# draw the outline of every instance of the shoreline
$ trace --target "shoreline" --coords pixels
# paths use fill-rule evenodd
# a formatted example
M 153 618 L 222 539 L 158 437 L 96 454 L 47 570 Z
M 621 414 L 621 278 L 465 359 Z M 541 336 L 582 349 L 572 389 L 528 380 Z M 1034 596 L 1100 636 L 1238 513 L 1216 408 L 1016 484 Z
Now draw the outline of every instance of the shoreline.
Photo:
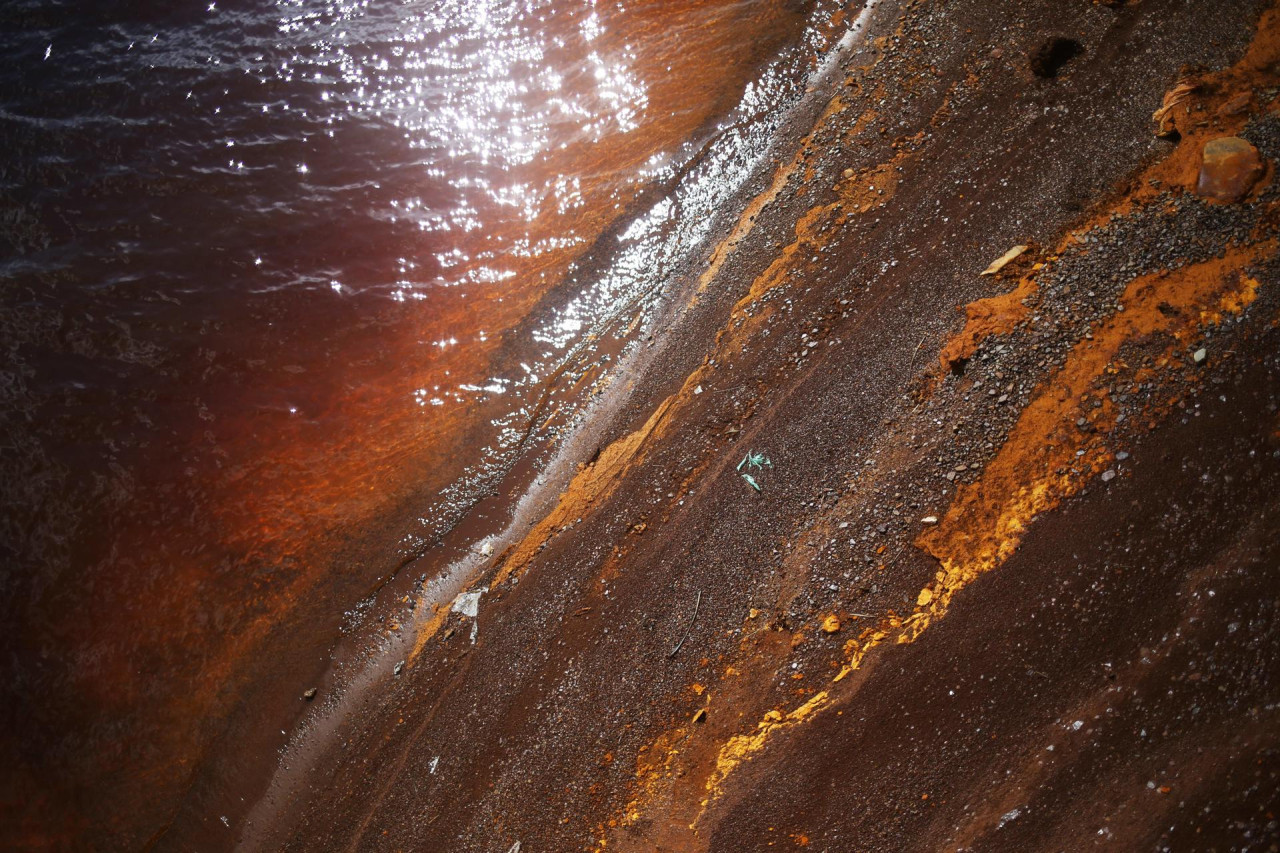
M 460 518 L 426 546 L 409 546 L 401 566 L 382 580 L 352 610 L 361 614 L 330 646 L 316 677 L 304 682 L 317 686 L 316 702 L 299 705 L 286 694 L 277 716 L 288 738 L 269 763 L 271 772 L 260 796 L 247 801 L 243 793 L 257 789 L 259 783 L 220 786 L 184 803 L 178 816 L 148 844 L 162 850 L 196 839 L 216 847 L 227 843 L 222 817 L 246 829 L 233 846 L 257 849 L 275 836 L 280 801 L 297 796 L 311 768 L 322 759 L 345 722 L 393 677 L 398 662 L 407 674 L 424 643 L 441 627 L 457 597 L 492 578 L 508 551 L 525 539 L 522 528 L 532 527 L 553 511 L 564 487 L 592 456 L 626 430 L 625 418 L 618 420 L 647 364 L 660 354 L 668 331 L 660 328 L 679 307 L 669 294 L 649 291 L 627 304 L 628 314 L 616 316 L 565 355 L 561 369 L 544 383 L 549 394 L 570 391 L 540 426 L 531 421 L 529 441 L 490 494 L 481 496 Z M 726 143 L 724 126 L 701 134 L 706 139 L 681 168 L 673 185 L 658 183 L 636 194 L 632 209 L 601 233 L 594 245 L 508 336 L 524 338 L 576 294 L 569 280 L 606 277 L 622 253 L 615 244 L 665 198 L 697 180 L 709 161 L 753 150 Z M 707 236 L 683 254 L 665 279 L 688 286 L 699 257 L 723 244 Z M 256 777 L 262 756 L 238 745 L 219 757 L 241 766 L 241 775 Z M 810 75 L 810 83 L 829 75 L 834 67 L 829 56 L 823 68 Z M 770 139 L 765 150 L 750 153 L 756 162 L 767 162 L 775 140 Z M 790 110 L 813 111 L 816 101 L 807 96 Z M 768 170 L 757 170 L 744 185 L 764 180 Z M 557 376 L 577 372 L 582 376 L 563 385 Z M 740 185 L 734 195 L 755 196 Z M 799 56 L 798 43 L 787 48 Z M 769 64 L 783 64 L 782 54 Z M 495 528 L 492 519 L 507 519 Z M 251 722 L 260 727 L 260 713 Z
M 1189 801 L 1213 804 L 1222 775 L 1280 747 L 1254 706 L 1276 698 L 1278 672 L 1263 613 L 1247 615 L 1272 590 L 1275 460 L 1269 455 L 1277 309 L 1273 170 L 1245 202 L 1215 207 L 1195 197 L 1188 173 L 1209 137 L 1245 132 L 1272 162 L 1279 151 L 1274 13 L 1255 49 L 1268 57 L 1257 69 L 1225 73 L 1252 38 L 1253 4 L 1237 4 L 1240 20 L 1203 21 L 1166 3 L 988 8 L 978 2 L 878 4 L 872 10 L 873 45 L 855 47 L 772 144 L 789 151 L 720 224 L 702 277 L 692 267 L 656 321 L 665 340 L 618 370 L 586 432 L 576 431 L 525 518 L 517 509 L 508 540 L 460 565 L 476 579 L 418 599 L 401 681 L 389 674 L 400 654 L 382 654 L 367 681 L 379 697 L 340 719 L 312 758 L 329 770 L 318 786 L 303 767 L 283 849 L 340 848 L 735 850 L 858 839 L 867 848 L 1024 843 L 1094 833 L 1064 810 L 1105 816 L 1112 801 L 1132 810 L 1104 827 L 1122 841 L 1149 843 L 1161 829 L 1141 807 L 1155 760 L 1176 760 Z M 1261 680 L 1232 682 L 1232 702 L 1219 706 L 1182 672 L 1144 669 L 1152 645 L 1193 672 L 1211 671 L 1213 655 L 1261 663 Z M 1189 63 L 1209 66 L 1180 142 L 1156 141 L 1148 119 Z M 1130 724 L 1201 733 L 1217 750 L 1202 761 L 1177 744 L 1153 752 L 1127 734 Z M 1033 76 L 1026 57 L 1063 32 L 1083 46 L 1051 79 Z M 1211 581 L 1226 585 L 1224 618 L 1201 629 L 1186 598 Z M 1185 493 L 1192 517 L 1211 520 L 1210 499 L 1238 511 L 1212 529 L 1157 526 Z M 1174 447 L 1195 448 L 1206 471 L 1232 472 L 1197 495 L 1200 473 L 1158 465 Z M 1107 728 L 1108 703 L 1175 686 L 1182 702 L 1125 706 L 1126 718 Z M 1209 631 L 1199 651 L 1160 643 L 1171 617 L 1183 632 Z M 771 465 L 749 489 L 736 466 L 746 451 L 767 453 Z M 1260 572 L 1228 582 L 1218 555 L 1235 552 Z M 474 618 L 450 606 L 466 588 L 487 587 Z M 1011 246 L 1032 248 L 992 277 L 978 274 Z M 1122 555 L 1172 552 L 1158 572 Z M 1217 709 L 1206 723 L 1180 722 L 1194 703 Z M 1219 112 L 1246 88 L 1253 94 L 1244 113 Z M 1228 810 L 1271 804 L 1241 791 Z M 1056 783 L 1069 807 L 1036 795 Z M 1200 824 L 1228 839 L 1232 827 L 1205 817 Z M 1249 737 L 1247 750 L 1225 734 L 1234 726 Z M 1148 597 L 1168 609 L 1135 613 Z M 1004 761 L 1015 782 L 990 772 Z M 1131 40 L 1149 49 L 1130 62 Z

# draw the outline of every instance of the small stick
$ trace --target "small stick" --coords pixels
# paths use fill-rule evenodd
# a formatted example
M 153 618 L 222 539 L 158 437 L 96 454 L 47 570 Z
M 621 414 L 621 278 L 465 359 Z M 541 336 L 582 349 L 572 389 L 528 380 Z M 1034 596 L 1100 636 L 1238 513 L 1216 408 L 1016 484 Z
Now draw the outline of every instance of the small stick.
M 699 590 L 696 597 L 694 613 L 684 634 L 676 645 L 669 654 L 669 658 L 674 658 L 681 649 L 689 634 L 699 612 L 701 597 L 701 590 Z

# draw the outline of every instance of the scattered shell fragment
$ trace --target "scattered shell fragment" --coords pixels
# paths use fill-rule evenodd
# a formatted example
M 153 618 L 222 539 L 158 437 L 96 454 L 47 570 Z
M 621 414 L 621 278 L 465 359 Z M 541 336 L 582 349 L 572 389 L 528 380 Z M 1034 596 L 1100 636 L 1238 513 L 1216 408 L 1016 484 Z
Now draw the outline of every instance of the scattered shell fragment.
M 480 599 L 483 594 L 483 590 L 478 590 L 460 594 L 455 600 L 452 606 L 452 610 L 470 618 L 475 618 L 478 614 L 478 607 Z
M 1028 250 L 1029 247 L 1025 245 L 1017 245 L 1012 248 L 990 264 L 980 275 L 984 276 L 995 275 L 1008 264 Z
M 1183 80 L 1166 93 L 1163 99 L 1161 107 L 1153 113 L 1152 118 L 1156 127 L 1155 134 L 1159 137 L 1174 136 L 1177 132 L 1173 112 L 1178 105 L 1183 103 L 1196 91 L 1200 88 L 1198 83 L 1187 80 Z

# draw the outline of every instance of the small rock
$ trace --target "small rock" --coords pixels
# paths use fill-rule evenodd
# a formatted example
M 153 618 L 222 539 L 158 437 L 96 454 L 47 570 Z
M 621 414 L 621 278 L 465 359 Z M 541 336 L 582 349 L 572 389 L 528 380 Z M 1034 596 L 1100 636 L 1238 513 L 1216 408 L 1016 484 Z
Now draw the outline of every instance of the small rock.
M 1264 173 L 1265 167 L 1258 150 L 1249 142 L 1238 137 L 1221 137 L 1207 142 L 1202 152 L 1202 164 L 1195 192 L 1202 197 L 1226 203 L 1238 202 L 1252 190 Z
M 836 614 L 830 614 L 822 620 L 821 629 L 824 633 L 831 634 L 839 632 L 841 628 L 841 622 Z
M 696 395 L 699 395 L 703 393 L 703 389 L 701 385 L 697 385 L 695 388 L 693 393 Z
M 405 665 L 405 661 L 399 661 L 395 666 L 393 672 L 396 676 L 400 675 Z
M 1221 105 L 1217 110 L 1217 114 L 1221 116 L 1228 117 L 1240 115 L 1248 110 L 1251 104 L 1252 96 L 1251 92 L 1243 92 L 1236 95 Z
M 843 170 L 842 175 L 845 179 L 852 178 L 856 172 L 851 168 L 847 168 Z
M 1121 451 L 1116 454 L 1115 458 L 1119 461 L 1123 461 L 1129 458 L 1130 454 L 1126 451 Z
M 1112 468 L 1102 473 L 1101 478 L 1103 482 L 1109 482 L 1116 477 L 1116 472 Z
M 310 701 L 314 699 L 318 692 L 317 688 L 313 687 L 304 692 L 303 697 L 306 701 Z
M 1197 364 L 1202 363 L 1207 356 L 1207 350 L 1204 348 L 1198 348 L 1193 354 L 1193 361 Z
M 921 522 L 926 525 L 936 525 L 938 522 L 938 518 L 935 516 L 927 516 L 923 518 L 922 517 Z

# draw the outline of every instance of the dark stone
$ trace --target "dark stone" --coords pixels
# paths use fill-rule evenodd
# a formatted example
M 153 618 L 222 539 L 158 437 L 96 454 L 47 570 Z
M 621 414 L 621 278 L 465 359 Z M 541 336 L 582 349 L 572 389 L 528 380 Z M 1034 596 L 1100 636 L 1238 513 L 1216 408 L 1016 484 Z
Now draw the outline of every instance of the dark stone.
M 1030 53 L 1029 61 L 1032 72 L 1037 76 L 1043 78 L 1051 78 L 1056 76 L 1059 70 L 1071 60 L 1083 52 L 1083 46 L 1077 40 L 1060 37 L 1051 37 Z

